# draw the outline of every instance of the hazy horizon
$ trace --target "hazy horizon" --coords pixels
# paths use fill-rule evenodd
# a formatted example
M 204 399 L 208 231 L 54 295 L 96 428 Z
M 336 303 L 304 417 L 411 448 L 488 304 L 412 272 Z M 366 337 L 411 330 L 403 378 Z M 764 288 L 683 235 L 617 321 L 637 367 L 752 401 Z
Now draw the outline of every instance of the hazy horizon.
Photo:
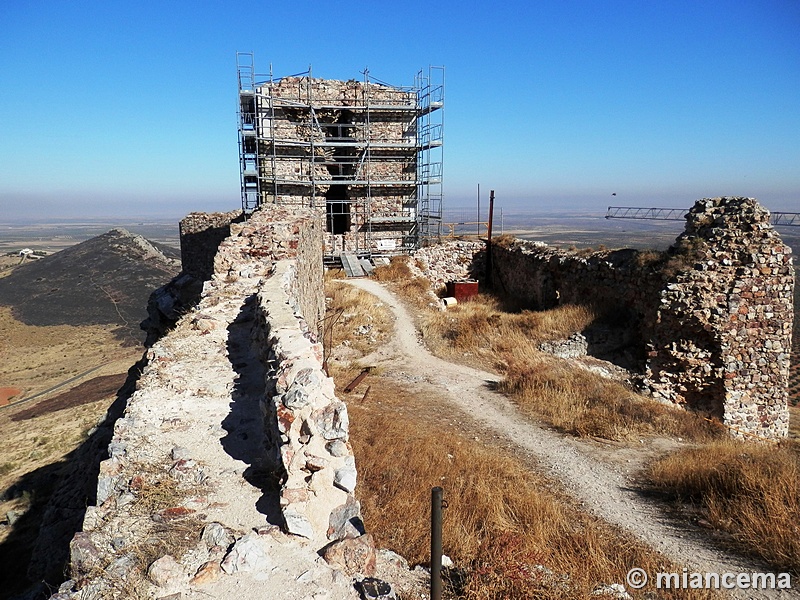
M 332 43 L 328 32 L 336 9 L 327 6 L 298 15 L 295 5 L 256 2 L 246 10 L 250 28 L 242 28 L 242 12 L 226 5 L 98 2 L 65 3 L 46 0 L 37 3 L 5 3 L 2 8 L 0 134 L 0 217 L 153 216 L 176 218 L 192 211 L 226 211 L 240 208 L 236 51 L 254 52 L 256 73 L 274 72 L 276 77 L 313 69 L 313 77 L 360 80 L 368 66 L 370 77 L 396 85 L 411 85 L 418 70 L 429 65 L 445 66 L 444 194 L 449 207 L 472 206 L 478 182 L 486 193 L 493 187 L 504 210 L 601 211 L 608 205 L 689 207 L 698 197 L 753 196 L 774 211 L 800 207 L 800 13 L 800 3 L 789 0 L 757 0 L 653 3 L 591 0 L 485 3 L 411 1 L 403 6 L 409 19 L 398 19 L 393 6 L 373 2 L 347 14 L 356 44 Z M 267 36 L 257 23 L 276 24 Z

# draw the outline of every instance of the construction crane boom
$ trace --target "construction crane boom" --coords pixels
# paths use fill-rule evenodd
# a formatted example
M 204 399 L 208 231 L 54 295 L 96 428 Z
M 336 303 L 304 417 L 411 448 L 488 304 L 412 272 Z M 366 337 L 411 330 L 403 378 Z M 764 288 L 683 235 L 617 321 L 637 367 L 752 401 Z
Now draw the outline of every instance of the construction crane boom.
M 658 220 L 683 221 L 687 212 L 687 209 L 669 208 L 621 207 L 609 206 L 605 218 L 610 219 L 614 218 L 627 219 Z M 770 220 L 773 226 L 800 226 L 800 213 L 782 212 L 772 212 Z

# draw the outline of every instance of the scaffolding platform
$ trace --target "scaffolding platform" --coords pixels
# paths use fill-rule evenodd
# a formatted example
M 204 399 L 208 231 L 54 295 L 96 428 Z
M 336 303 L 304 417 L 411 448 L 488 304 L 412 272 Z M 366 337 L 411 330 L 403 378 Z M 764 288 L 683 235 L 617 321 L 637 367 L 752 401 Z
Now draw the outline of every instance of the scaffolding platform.
M 392 86 L 372 77 L 367 69 L 363 71 L 363 80 L 342 81 L 313 78 L 311 70 L 284 78 L 256 74 L 253 53 L 241 52 L 236 54 L 239 86 L 238 114 L 241 194 L 243 211 L 248 214 L 268 203 L 316 208 L 326 215 L 325 254 L 335 258 L 345 248 L 358 256 L 373 253 L 405 253 L 441 238 L 444 101 L 444 68 L 431 66 L 418 72 L 412 86 Z

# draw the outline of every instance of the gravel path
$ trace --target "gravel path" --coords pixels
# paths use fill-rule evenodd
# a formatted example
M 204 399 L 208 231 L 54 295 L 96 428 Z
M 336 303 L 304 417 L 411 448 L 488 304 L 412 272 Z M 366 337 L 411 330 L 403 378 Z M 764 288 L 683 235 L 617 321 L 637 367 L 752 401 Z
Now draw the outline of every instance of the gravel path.
M 625 474 L 593 458 L 587 444 L 537 426 L 523 416 L 506 397 L 490 390 L 490 385 L 499 380 L 496 375 L 476 369 L 448 362 L 432 355 L 421 343 L 410 315 L 394 295 L 379 283 L 371 280 L 359 279 L 346 282 L 374 295 L 391 309 L 395 317 L 395 333 L 391 342 L 370 356 L 374 362 L 386 362 L 389 372 L 407 371 L 422 382 L 421 388 L 431 386 L 458 408 L 472 417 L 487 431 L 535 458 L 539 466 L 566 486 L 588 511 L 620 527 L 692 572 L 740 573 L 769 572 L 768 568 L 731 555 L 712 547 L 702 539 L 702 532 L 683 528 L 668 520 L 659 506 L 636 491 Z M 800 598 L 797 590 L 760 592 L 742 590 L 733 596 L 739 598 Z

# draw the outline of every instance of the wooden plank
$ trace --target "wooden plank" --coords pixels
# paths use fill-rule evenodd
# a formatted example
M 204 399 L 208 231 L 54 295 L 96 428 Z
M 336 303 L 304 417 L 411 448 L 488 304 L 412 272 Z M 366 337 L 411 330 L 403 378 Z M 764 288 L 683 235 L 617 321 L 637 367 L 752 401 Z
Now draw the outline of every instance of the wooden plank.
M 365 274 L 357 258 L 353 253 L 347 252 L 342 252 L 340 256 L 345 273 L 349 277 L 363 277 Z
M 364 271 L 366 275 L 371 276 L 375 269 L 368 259 L 360 259 L 359 262 Z

